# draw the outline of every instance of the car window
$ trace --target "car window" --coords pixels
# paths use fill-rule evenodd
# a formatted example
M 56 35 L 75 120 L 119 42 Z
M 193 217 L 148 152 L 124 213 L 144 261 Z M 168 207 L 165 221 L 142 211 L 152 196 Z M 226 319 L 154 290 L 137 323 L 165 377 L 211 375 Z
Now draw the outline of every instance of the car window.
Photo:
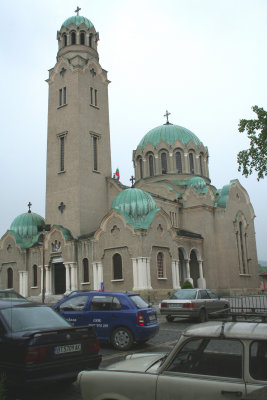
M 88 300 L 88 296 L 86 295 L 82 296 L 73 297 L 60 304 L 59 309 L 61 311 L 80 311 L 84 310 L 86 304 Z
M 199 293 L 199 298 L 202 299 L 208 299 L 210 298 L 206 290 L 200 290 Z
M 96 296 L 93 296 L 90 307 L 91 312 L 92 311 L 104 311 L 119 310 L 121 309 L 121 305 L 119 300 L 117 297 L 108 295 L 101 295 Z
M 178 353 L 167 369 L 169 371 L 212 376 L 238 378 L 242 378 L 242 360 L 243 348 L 241 342 L 237 340 L 227 339 L 209 339 L 205 338 L 203 339 L 193 339 L 187 342 Z
M 19 294 L 15 292 L 9 291 L 5 291 L 7 292 L 0 292 L 0 298 L 9 299 L 13 299 L 11 298 L 15 299 L 26 300 L 24 297 Z
M 2 309 L 1 312 L 3 316 L 10 328 L 12 332 L 29 331 L 43 329 L 54 329 L 64 327 L 70 327 L 71 325 L 63 318 L 53 310 L 49 307 L 10 307 L 12 308 Z
M 189 300 L 197 298 L 196 297 L 197 291 L 194 289 L 182 289 L 173 293 L 169 298 L 172 299 L 181 299 L 179 300 L 189 299 Z
M 133 301 L 137 308 L 141 309 L 142 308 L 148 308 L 149 306 L 148 304 L 141 296 L 137 295 L 132 295 L 128 297 Z
M 215 293 L 214 294 L 211 290 L 207 290 L 207 292 L 209 296 L 209 297 L 213 299 L 214 298 L 218 298 Z
M 251 344 L 250 349 L 250 353 L 249 372 L 251 376 L 255 379 L 259 380 L 263 380 L 267 381 L 267 341 L 255 341 Z

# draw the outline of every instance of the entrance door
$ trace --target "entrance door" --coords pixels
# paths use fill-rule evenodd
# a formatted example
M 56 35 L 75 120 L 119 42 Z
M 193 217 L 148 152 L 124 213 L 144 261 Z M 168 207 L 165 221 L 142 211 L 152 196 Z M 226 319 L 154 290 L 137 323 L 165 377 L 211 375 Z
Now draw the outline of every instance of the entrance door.
M 66 290 L 66 271 L 65 267 L 63 263 L 57 263 L 55 264 L 54 265 L 54 282 L 55 294 L 64 294 Z

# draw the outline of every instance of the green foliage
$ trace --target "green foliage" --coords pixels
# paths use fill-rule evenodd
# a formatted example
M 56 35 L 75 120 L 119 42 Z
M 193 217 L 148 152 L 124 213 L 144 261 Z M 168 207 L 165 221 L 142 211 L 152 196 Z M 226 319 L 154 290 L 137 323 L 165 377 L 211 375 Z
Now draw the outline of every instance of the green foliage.
M 241 173 L 247 177 L 252 174 L 254 168 L 258 175 L 257 180 L 263 179 L 267 174 L 267 112 L 262 108 L 257 107 L 259 106 L 255 106 L 251 108 L 257 115 L 258 118 L 250 120 L 241 119 L 239 125 L 239 132 L 243 133 L 245 130 L 250 142 L 250 148 L 247 150 L 240 151 L 237 156 L 237 161 L 239 165 L 238 170 L 243 172 Z
M 181 288 L 182 289 L 192 289 L 193 287 L 194 286 L 190 283 L 192 282 L 190 282 L 186 280 L 186 282 L 185 280 Z

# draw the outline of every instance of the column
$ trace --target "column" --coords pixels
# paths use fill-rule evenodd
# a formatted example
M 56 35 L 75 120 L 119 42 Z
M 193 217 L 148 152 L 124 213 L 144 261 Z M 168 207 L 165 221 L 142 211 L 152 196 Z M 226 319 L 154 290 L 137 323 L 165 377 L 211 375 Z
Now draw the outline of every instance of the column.
M 190 275 L 190 265 L 189 260 L 185 260 L 186 264 L 186 280 L 189 281 L 194 287 L 193 283 L 193 280 Z
M 93 262 L 93 282 L 94 290 L 100 290 L 101 288 L 101 282 L 103 282 L 103 266 L 101 262 Z
M 184 162 L 185 166 L 184 164 L 185 171 L 183 172 L 188 173 L 189 173 L 190 169 L 189 168 L 189 161 L 188 152 L 184 152 L 184 158 L 185 164 Z
M 136 259 L 132 259 L 133 273 L 133 290 L 137 290 L 138 286 L 138 276 L 137 265 L 137 261 Z
M 22 296 L 27 297 L 28 297 L 28 272 L 26 271 L 19 271 L 19 292 Z
M 170 173 L 174 173 L 174 164 L 173 166 L 174 162 L 173 153 L 170 152 L 169 155 L 169 171 Z
M 52 279 L 51 267 L 49 265 L 45 265 L 45 279 L 46 283 L 45 288 L 45 294 L 47 295 L 51 295 L 52 293 Z
M 206 281 L 204 277 L 203 276 L 203 262 L 201 259 L 199 262 L 198 260 L 199 266 L 199 277 L 197 281 L 198 287 L 198 288 L 205 289 L 206 289 Z
M 173 288 L 175 289 L 179 289 L 181 288 L 180 283 L 179 264 L 179 260 L 173 260 L 172 263 L 172 276 Z
M 77 264 L 75 263 L 69 263 L 70 268 L 71 282 L 71 290 L 73 291 L 78 289 L 78 284 L 77 286 L 78 281 L 77 276 Z
M 158 154 L 155 154 L 154 156 L 155 160 L 154 173 L 155 177 L 157 175 L 159 175 L 159 161 Z
M 137 290 L 152 289 L 151 284 L 150 262 L 150 258 L 143 257 L 139 257 L 139 258 L 132 259 L 133 271 L 133 281 L 134 283 L 133 290 Z
M 66 292 L 69 292 L 71 290 L 70 281 L 70 267 L 68 263 L 64 263 L 66 272 L 65 271 L 66 277 Z
M 40 296 L 42 296 L 43 290 L 43 266 L 39 266 L 41 271 L 40 280 L 41 283 L 40 284 L 41 291 L 40 292 Z

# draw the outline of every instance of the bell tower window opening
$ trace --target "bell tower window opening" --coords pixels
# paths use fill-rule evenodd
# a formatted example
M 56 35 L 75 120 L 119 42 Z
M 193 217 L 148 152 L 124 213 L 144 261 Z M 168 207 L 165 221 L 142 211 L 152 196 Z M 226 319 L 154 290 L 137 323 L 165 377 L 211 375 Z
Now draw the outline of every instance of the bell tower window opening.
M 175 153 L 176 167 L 176 172 L 178 173 L 182 173 L 182 165 L 181 152 L 179 151 Z
M 61 136 L 63 137 L 60 137 L 60 170 L 61 172 L 64 171 L 64 165 L 65 149 L 65 136 Z
M 143 162 L 141 156 L 139 159 L 139 165 L 140 179 L 144 178 L 143 177 Z
M 71 43 L 72 45 L 76 44 L 76 34 L 73 30 L 71 33 Z
M 161 154 L 161 160 L 162 174 L 167 174 L 168 170 L 167 165 L 167 155 L 165 152 Z
M 10 266 L 7 270 L 7 287 L 8 289 L 12 289 L 13 287 L 13 271 L 11 267 Z
M 85 45 L 85 34 L 86 33 L 82 32 L 80 34 L 80 43 L 81 45 Z
M 194 174 L 194 161 L 193 154 L 191 153 L 189 153 L 189 159 L 190 173 L 193 174 Z
M 93 106 L 97 107 L 98 98 L 97 97 L 97 90 L 92 87 L 90 87 L 90 104 Z
M 59 107 L 67 104 L 67 98 L 66 87 L 64 87 L 59 89 Z
M 64 47 L 67 46 L 67 35 L 64 33 L 62 36 L 63 41 L 63 45 Z
M 95 136 L 93 136 L 93 167 L 94 171 L 97 171 L 98 169 L 98 156 L 97 152 L 98 148 L 98 142 L 97 144 L 98 138 Z
M 241 251 L 242 269 L 244 274 L 248 273 L 247 272 L 246 270 L 245 253 L 244 245 L 243 228 L 242 223 L 240 220 L 239 225 L 240 244 Z
M 92 47 L 92 33 L 90 33 L 89 38 L 89 47 Z
M 116 253 L 113 257 L 113 280 L 119 280 L 123 279 L 122 270 L 122 259 L 120 254 Z
M 154 164 L 153 155 L 149 155 L 149 174 L 151 177 L 154 176 Z
M 200 173 L 202 176 L 203 174 L 203 159 L 202 154 L 200 154 L 199 159 Z

